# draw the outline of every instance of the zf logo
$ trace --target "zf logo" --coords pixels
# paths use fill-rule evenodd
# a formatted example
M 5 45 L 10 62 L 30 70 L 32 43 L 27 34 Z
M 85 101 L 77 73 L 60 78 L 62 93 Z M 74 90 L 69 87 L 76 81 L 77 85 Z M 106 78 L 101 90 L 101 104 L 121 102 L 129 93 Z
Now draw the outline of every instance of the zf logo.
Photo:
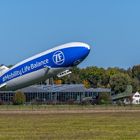
M 64 63 L 65 59 L 64 55 L 62 51 L 59 51 L 55 52 L 53 56 L 53 60 L 55 64 L 60 65 Z

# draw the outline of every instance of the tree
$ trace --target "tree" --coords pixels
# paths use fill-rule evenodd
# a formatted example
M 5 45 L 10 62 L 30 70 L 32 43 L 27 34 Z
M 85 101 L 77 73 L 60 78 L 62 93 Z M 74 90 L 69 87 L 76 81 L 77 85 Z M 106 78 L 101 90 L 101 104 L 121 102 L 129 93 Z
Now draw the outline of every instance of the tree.
M 140 90 L 139 83 L 140 83 L 138 79 L 137 78 L 133 78 L 132 81 L 131 86 L 132 84 L 133 89 L 133 93 L 134 93 Z
M 13 99 L 13 104 L 18 105 L 24 104 L 26 100 L 25 94 L 20 91 L 17 91 L 14 96 Z
M 86 80 L 85 81 L 84 79 L 83 84 L 85 88 L 89 88 L 90 86 L 89 82 Z
M 133 88 L 133 92 L 139 91 L 140 89 L 140 65 L 137 65 L 133 66 L 133 67 L 128 69 L 127 72 L 131 78 L 132 82 L 131 84 Z
M 131 80 L 129 76 L 127 75 L 129 74 L 119 73 L 121 74 L 116 74 L 110 77 L 110 84 L 111 90 L 115 92 L 115 94 L 124 92 L 127 87 L 127 84 L 128 86 L 131 82 Z
M 100 87 L 105 87 L 107 86 L 109 82 L 109 78 L 107 74 L 105 69 L 96 67 L 88 67 L 85 69 L 81 69 L 80 73 L 80 77 L 83 81 L 85 80 L 89 82 L 91 87 L 95 87 L 93 88 Z
M 133 66 L 132 71 L 132 77 L 135 78 L 137 78 L 140 82 L 140 65 L 136 65 L 138 66 Z

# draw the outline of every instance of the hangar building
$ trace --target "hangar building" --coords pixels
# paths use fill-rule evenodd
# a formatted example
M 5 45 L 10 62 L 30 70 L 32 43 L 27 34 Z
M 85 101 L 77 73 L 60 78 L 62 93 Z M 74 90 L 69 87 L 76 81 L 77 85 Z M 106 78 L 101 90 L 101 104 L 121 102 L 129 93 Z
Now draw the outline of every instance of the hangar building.
M 91 97 L 96 98 L 99 94 L 100 93 L 106 92 L 110 94 L 111 96 L 111 89 L 101 88 L 88 88 L 90 89 L 85 88 L 83 84 L 64 84 L 60 85 L 37 85 L 31 86 L 20 90 L 25 94 L 26 98 L 26 102 L 29 103 L 34 102 L 32 101 L 37 101 L 47 103 L 67 103 L 72 101 L 75 102 L 81 102 L 82 99 L 86 97 Z M 0 91 L 0 97 L 1 101 L 6 102 L 12 102 L 13 97 L 15 93 L 16 92 L 8 91 Z

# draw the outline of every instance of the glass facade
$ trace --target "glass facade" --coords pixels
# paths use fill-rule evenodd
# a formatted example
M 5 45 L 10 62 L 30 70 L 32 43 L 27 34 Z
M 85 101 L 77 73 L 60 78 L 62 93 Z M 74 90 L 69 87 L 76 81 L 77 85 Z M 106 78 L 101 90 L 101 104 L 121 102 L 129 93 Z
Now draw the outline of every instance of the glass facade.
M 26 98 L 26 102 L 30 103 L 33 102 L 51 103 L 76 103 L 81 102 L 82 99 L 87 97 L 91 97 L 95 99 L 96 98 L 98 97 L 99 93 L 107 92 L 110 94 L 111 94 L 111 90 L 109 89 L 87 89 L 82 85 L 60 85 L 62 86 L 54 85 L 35 85 L 37 86 L 33 86 L 20 90 L 25 94 Z M 4 102 L 12 102 L 15 92 L 7 92 L 9 91 L 3 92 L 1 90 L 0 95 L 0 100 Z

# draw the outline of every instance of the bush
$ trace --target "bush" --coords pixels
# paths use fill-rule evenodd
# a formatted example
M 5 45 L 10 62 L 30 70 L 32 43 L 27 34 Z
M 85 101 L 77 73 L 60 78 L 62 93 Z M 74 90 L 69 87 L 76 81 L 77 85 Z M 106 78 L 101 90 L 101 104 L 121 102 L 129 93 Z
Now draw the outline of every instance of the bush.
M 93 101 L 92 97 L 86 97 L 82 99 L 81 104 L 82 105 L 91 105 L 92 103 L 92 99 Z
M 109 93 L 100 93 L 98 100 L 98 104 L 110 104 L 111 102 L 111 97 Z
M 25 94 L 19 91 L 17 91 L 14 96 L 13 99 L 13 104 L 16 105 L 21 105 L 25 103 L 26 99 Z
M 4 100 L 3 102 L 1 98 L 0 100 L 0 105 L 4 105 Z

